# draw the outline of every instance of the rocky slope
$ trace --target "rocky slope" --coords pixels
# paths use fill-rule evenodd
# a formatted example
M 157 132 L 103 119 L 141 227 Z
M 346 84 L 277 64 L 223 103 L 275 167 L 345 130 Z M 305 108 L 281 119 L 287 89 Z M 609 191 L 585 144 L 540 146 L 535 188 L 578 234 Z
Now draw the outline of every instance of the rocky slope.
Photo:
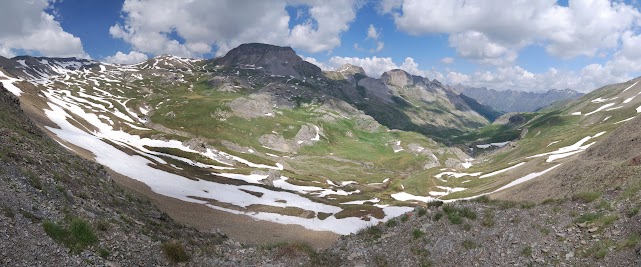
M 453 86 L 453 88 L 463 94 L 476 100 L 485 105 L 493 107 L 504 112 L 534 112 L 555 102 L 576 99 L 584 94 L 569 89 L 561 90 L 549 90 L 545 92 L 529 92 L 510 90 L 506 90 L 500 91 L 492 89 L 471 87 L 460 85 Z

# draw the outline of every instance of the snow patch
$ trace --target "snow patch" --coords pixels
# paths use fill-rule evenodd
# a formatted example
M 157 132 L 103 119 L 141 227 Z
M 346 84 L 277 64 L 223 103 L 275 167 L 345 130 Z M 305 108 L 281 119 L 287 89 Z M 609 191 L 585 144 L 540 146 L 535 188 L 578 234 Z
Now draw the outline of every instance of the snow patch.
M 616 104 L 614 103 L 609 103 L 607 104 L 606 104 L 602 106 L 591 112 L 585 114 L 584 116 L 588 116 L 596 113 L 600 111 L 608 108 Z
M 595 143 L 595 142 L 585 145 L 584 144 L 591 139 L 596 138 L 606 133 L 605 131 L 597 134 L 593 136 L 588 136 L 580 140 L 572 145 L 560 148 L 558 150 L 546 153 L 538 154 L 533 156 L 527 157 L 528 159 L 533 158 L 548 156 L 547 162 L 552 162 L 555 160 L 567 157 L 581 152 L 585 150 Z
M 525 162 L 522 162 L 510 167 L 509 167 L 490 173 L 482 175 L 478 178 L 485 178 L 489 177 L 502 173 L 506 172 L 519 167 L 525 164 Z

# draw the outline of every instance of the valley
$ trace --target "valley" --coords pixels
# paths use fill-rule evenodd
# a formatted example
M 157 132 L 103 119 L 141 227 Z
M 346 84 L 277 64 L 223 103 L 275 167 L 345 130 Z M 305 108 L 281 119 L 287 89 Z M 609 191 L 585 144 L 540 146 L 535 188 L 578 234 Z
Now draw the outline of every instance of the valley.
M 412 210 L 417 202 L 452 201 L 505 191 L 531 179 L 554 174 L 571 157 L 586 150 L 639 112 L 641 87 L 634 81 L 597 90 L 568 105 L 543 112 L 508 116 L 508 123 L 494 124 L 456 98 L 456 92 L 431 81 L 394 70 L 377 81 L 359 72 L 347 74 L 324 73 L 286 49 L 265 45 L 252 44 L 239 47 L 221 59 L 197 60 L 168 56 L 160 56 L 136 65 L 115 65 L 76 59 L 19 58 L 2 60 L 4 86 L 20 98 L 44 129 L 65 148 L 96 161 L 117 173 L 143 183 L 155 193 L 182 201 L 204 205 L 216 210 L 282 224 L 298 225 L 310 230 L 349 234 Z M 412 124 L 427 123 L 425 127 L 450 127 L 448 131 L 463 133 L 456 146 L 440 144 L 440 132 L 429 135 L 389 128 L 379 116 L 358 102 L 409 115 Z M 419 112 L 436 106 L 445 115 L 429 122 Z M 465 126 L 464 113 L 477 122 Z M 378 84 L 375 89 L 368 84 Z

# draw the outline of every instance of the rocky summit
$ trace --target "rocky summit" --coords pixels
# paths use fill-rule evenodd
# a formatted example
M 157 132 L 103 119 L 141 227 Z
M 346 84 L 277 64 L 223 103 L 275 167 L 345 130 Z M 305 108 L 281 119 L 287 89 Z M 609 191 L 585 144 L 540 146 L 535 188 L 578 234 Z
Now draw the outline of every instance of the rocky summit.
M 290 47 L 254 43 L 237 46 L 222 57 L 201 60 L 163 54 L 132 65 L 111 64 L 93 60 L 23 56 L 0 59 L 0 233 L 0 263 L 4 266 L 296 266 L 633 266 L 641 264 L 640 222 L 641 180 L 640 146 L 641 78 L 610 85 L 539 108 L 504 113 L 501 109 L 440 81 L 393 68 L 373 78 L 360 67 L 350 64 L 326 71 L 304 60 Z M 513 105 L 524 107 L 519 93 Z

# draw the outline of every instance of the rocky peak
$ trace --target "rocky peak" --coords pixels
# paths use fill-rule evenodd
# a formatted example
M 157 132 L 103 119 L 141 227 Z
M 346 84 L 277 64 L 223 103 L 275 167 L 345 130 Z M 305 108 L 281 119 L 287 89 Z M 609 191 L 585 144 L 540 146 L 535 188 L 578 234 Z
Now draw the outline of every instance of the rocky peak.
M 360 74 L 367 76 L 366 73 L 362 67 L 353 65 L 351 64 L 345 64 L 341 66 L 337 71 L 345 75 L 349 75 Z
M 231 50 L 223 57 L 215 60 L 216 65 L 227 67 L 235 67 L 259 69 L 273 75 L 291 76 L 299 78 L 305 76 L 318 76 L 322 75 L 320 68 L 310 63 L 305 61 L 290 47 L 283 47 L 258 43 L 251 43 L 249 44 L 243 44 Z
M 381 81 L 386 84 L 392 86 L 403 87 L 407 86 L 415 84 L 414 83 L 414 77 L 405 71 L 400 69 L 395 69 L 386 72 L 381 75 Z

